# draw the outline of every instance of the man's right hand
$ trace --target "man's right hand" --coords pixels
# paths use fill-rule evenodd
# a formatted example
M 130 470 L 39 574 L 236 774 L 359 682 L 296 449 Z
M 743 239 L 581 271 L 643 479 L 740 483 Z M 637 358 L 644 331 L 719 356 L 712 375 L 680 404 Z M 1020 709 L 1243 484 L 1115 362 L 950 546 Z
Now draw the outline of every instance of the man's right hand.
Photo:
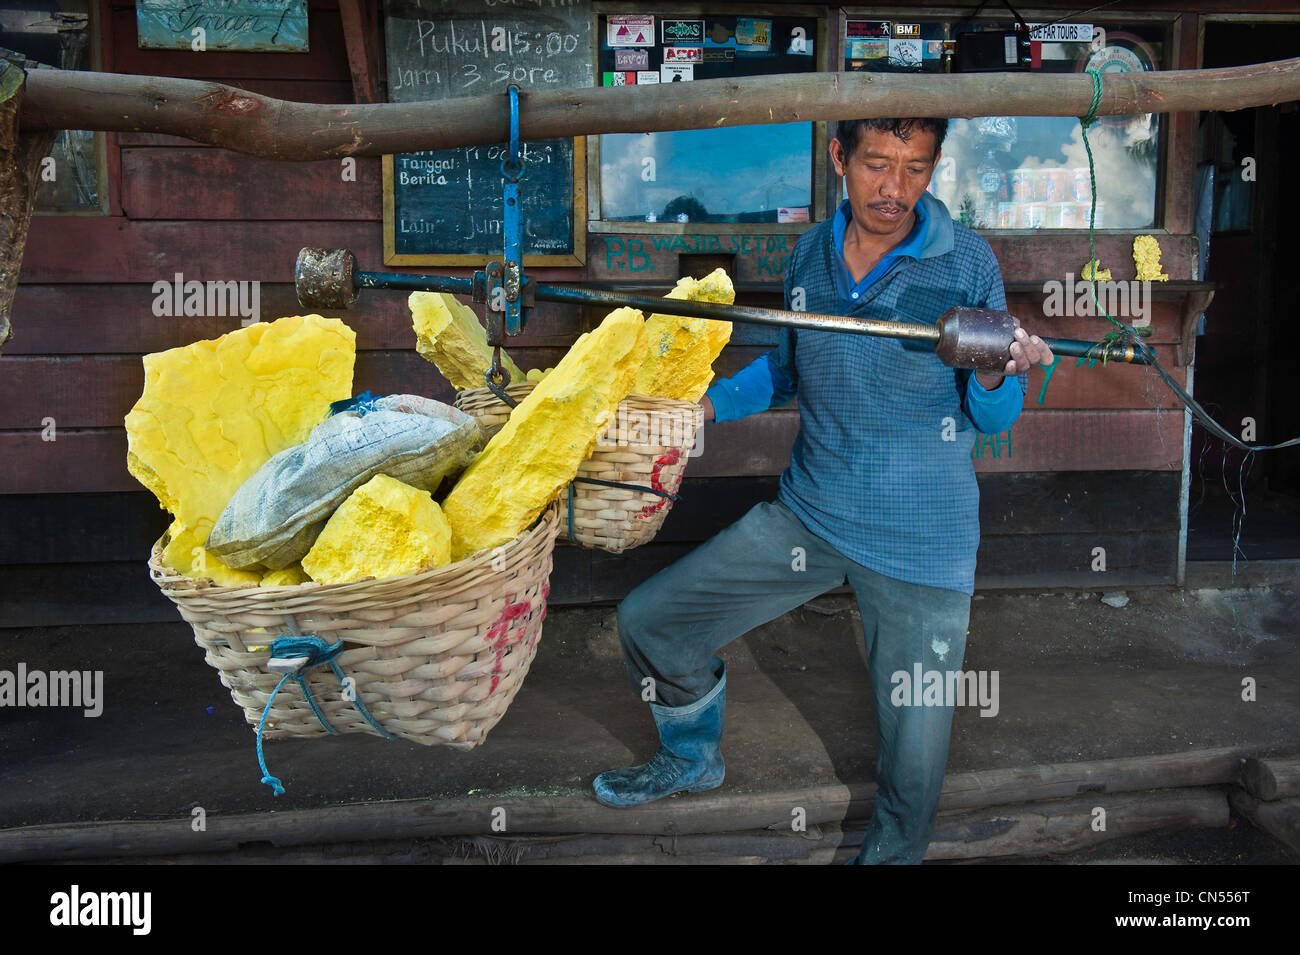
M 711 422 L 715 420 L 715 411 L 710 398 L 706 395 L 701 398 L 700 404 L 703 410 L 703 420 L 706 422 Z

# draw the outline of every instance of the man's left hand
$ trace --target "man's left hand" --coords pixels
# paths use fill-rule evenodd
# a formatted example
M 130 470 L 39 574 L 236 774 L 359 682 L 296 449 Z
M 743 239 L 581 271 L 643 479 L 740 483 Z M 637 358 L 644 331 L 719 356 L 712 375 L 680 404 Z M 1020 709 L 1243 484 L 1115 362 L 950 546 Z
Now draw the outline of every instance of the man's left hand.
M 1002 372 L 976 371 L 976 378 L 986 390 L 997 389 L 1004 377 L 1017 376 L 1026 372 L 1033 364 L 1051 365 L 1055 359 L 1051 349 L 1037 336 L 1029 335 L 1015 319 L 1014 340 L 1010 347 L 1011 357 Z

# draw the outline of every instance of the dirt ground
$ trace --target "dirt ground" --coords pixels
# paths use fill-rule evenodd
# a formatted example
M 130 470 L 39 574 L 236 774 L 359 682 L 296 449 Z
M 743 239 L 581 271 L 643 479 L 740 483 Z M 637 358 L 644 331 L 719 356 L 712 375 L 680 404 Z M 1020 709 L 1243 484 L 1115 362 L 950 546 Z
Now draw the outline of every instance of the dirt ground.
M 104 712 L 95 719 L 67 709 L 0 709 L 0 748 L 5 754 L 6 785 L 0 790 L 0 828 L 90 821 L 187 819 L 195 806 L 212 816 L 314 809 L 401 800 L 557 798 L 605 812 L 591 798 L 590 781 L 600 771 L 646 759 L 656 745 L 652 720 L 625 677 L 617 639 L 615 607 L 552 608 L 532 670 L 510 710 L 483 746 L 466 753 L 364 736 L 267 742 L 267 763 L 288 789 L 278 800 L 259 781 L 253 734 L 182 624 L 0 630 L 1 667 L 103 670 Z M 1135 589 L 1121 608 L 1103 604 L 1098 593 L 988 593 L 975 596 L 964 669 L 999 671 L 1000 697 L 997 717 L 984 719 L 976 707 L 957 708 L 948 774 L 1236 747 L 1273 755 L 1300 753 L 1300 581 L 1231 590 Z M 852 596 L 826 595 L 732 642 L 722 653 L 728 663 L 727 782 L 718 793 L 740 806 L 771 792 L 871 781 L 876 751 L 870 684 L 862 659 Z M 1240 821 L 1233 829 L 1176 833 L 1125 840 L 1052 862 L 1296 862 L 1297 856 Z M 684 813 L 700 795 L 672 800 Z M 1243 681 L 1254 681 L 1254 700 L 1243 699 Z

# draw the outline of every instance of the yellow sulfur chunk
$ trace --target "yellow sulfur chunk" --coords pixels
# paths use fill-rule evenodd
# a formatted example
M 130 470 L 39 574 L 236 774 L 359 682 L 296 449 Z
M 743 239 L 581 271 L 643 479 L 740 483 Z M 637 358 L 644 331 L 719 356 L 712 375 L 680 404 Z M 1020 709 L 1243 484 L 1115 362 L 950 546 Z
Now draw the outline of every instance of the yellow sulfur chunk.
M 637 394 L 696 401 L 703 395 L 713 377 L 712 364 L 728 341 L 732 330 L 731 322 L 658 314 L 654 314 L 646 322 L 648 342 L 647 355 L 639 370 L 632 391 Z M 701 280 L 683 276 L 665 297 L 671 299 L 733 304 L 734 288 L 725 271 L 718 269 Z
M 532 382 L 539 382 L 554 370 L 552 367 L 545 369 L 532 369 L 527 372 L 526 379 Z
M 446 518 L 430 494 L 383 474 L 378 474 L 351 494 L 330 518 L 312 548 L 302 560 L 302 566 L 312 579 L 323 584 L 343 583 L 371 576 L 380 578 L 412 573 L 423 568 L 442 566 L 450 562 L 451 531 Z
M 297 585 L 311 580 L 310 576 L 305 572 L 300 564 L 293 564 L 282 569 L 269 571 L 261 577 L 260 585 L 264 587 Z
M 259 585 L 262 573 L 239 570 L 229 567 L 203 545 L 211 531 L 212 521 L 202 520 L 195 528 L 188 528 L 177 518 L 170 526 L 167 533 L 169 540 L 162 553 L 162 564 L 187 576 L 198 578 L 211 578 L 217 586 L 236 586 Z
M 1085 281 L 1092 281 L 1094 277 L 1093 273 L 1095 268 L 1099 267 L 1099 263 L 1096 259 L 1092 260 L 1081 269 L 1080 278 Z M 1110 269 L 1096 271 L 1096 281 L 1111 281 L 1111 271 Z
M 612 311 L 596 329 L 579 337 L 562 361 L 525 398 L 444 500 L 443 509 L 452 528 L 452 557 L 454 561 L 507 542 L 529 527 L 559 491 L 571 482 L 621 401 L 629 394 L 646 347 L 645 323 L 640 312 L 627 307 Z
M 1140 235 L 1135 237 L 1133 244 L 1133 256 L 1137 272 L 1136 279 L 1140 281 L 1168 281 L 1170 276 L 1162 272 L 1161 257 L 1161 250 L 1155 237 L 1151 235 Z
M 418 353 L 434 364 L 442 374 L 458 391 L 485 387 L 484 373 L 492 364 L 493 349 L 488 345 L 486 332 L 474 311 L 446 293 L 414 292 L 408 297 L 408 305 L 412 313 Z M 525 381 L 525 375 L 502 349 L 501 363 L 510 374 L 512 383 Z
M 175 517 L 163 558 L 166 565 L 190 577 L 208 576 L 223 585 L 258 584 L 261 574 L 232 570 L 203 547 L 215 521 L 238 487 L 275 453 L 304 441 L 312 428 L 327 415 L 330 403 L 351 396 L 356 334 L 340 320 L 310 315 L 284 317 L 272 323 L 258 323 L 217 338 L 144 356 L 144 392 L 125 418 L 128 441 L 127 470 L 157 497 L 161 505 Z

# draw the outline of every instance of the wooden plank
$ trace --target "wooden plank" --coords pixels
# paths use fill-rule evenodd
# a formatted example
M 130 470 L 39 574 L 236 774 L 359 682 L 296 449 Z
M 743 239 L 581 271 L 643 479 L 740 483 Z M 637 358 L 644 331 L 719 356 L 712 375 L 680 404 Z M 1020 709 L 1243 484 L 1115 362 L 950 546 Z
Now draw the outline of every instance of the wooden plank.
M 184 221 L 111 219 L 106 217 L 34 217 L 23 264 L 22 281 L 36 283 L 152 283 L 181 271 L 188 280 L 255 280 L 267 282 L 291 282 L 298 251 L 306 245 L 354 250 L 362 270 L 383 270 L 381 236 L 370 222 L 317 221 L 306 226 L 301 222 L 212 220 Z M 536 269 L 539 282 L 584 282 L 583 270 L 572 268 Z M 472 269 L 438 269 L 438 274 L 469 275 Z
M 135 561 L 109 563 L 72 563 L 6 566 L 0 578 L 0 636 L 5 628 L 22 628 L 79 625 L 161 623 L 177 623 L 182 621 L 175 605 L 162 594 L 149 576 L 146 551 Z
M 67 493 L 140 490 L 141 486 L 126 470 L 126 436 L 124 428 L 57 432 L 55 441 L 43 442 L 39 430 L 0 432 L 0 458 L 8 466 L 0 480 L 0 494 Z
M 560 834 L 584 833 L 681 835 L 789 829 L 791 805 L 806 807 L 808 825 L 837 824 L 869 816 L 875 783 L 834 784 L 789 790 L 738 794 L 727 790 L 698 794 L 689 801 L 665 800 L 628 812 L 602 807 L 588 796 L 509 797 L 492 793 L 455 799 L 386 801 L 271 813 L 220 814 L 209 817 L 207 831 L 197 842 L 188 819 L 57 824 L 0 830 L 0 862 L 11 863 L 162 854 L 173 851 L 228 851 L 256 841 L 279 847 L 364 840 L 493 834 L 490 828 L 496 805 L 505 809 L 513 833 Z M 1084 836 L 1101 837 L 1090 828 L 1092 805 L 1107 807 L 1107 833 L 1118 832 L 1154 810 L 1169 821 L 1190 820 L 1199 825 L 1227 825 L 1227 802 L 1221 791 L 1170 789 L 1162 793 L 1128 791 L 1125 778 L 1141 777 L 1144 760 L 1165 760 L 1163 755 L 1075 764 L 1057 764 L 979 774 L 948 774 L 940 802 L 940 810 L 1009 808 L 1007 804 L 1031 802 L 1052 797 L 1035 795 L 1078 786 L 1081 779 L 1104 786 L 1106 795 L 1033 804 L 1045 835 L 1069 840 L 1081 819 Z M 1173 775 L 1201 779 L 1211 776 L 1205 769 L 1225 761 L 1218 751 L 1178 754 L 1185 769 L 1168 768 Z M 955 832 L 994 835 L 1001 827 L 972 827 L 973 816 L 942 816 L 944 843 L 972 843 L 948 835 Z M 1023 779 L 1018 798 L 993 801 L 981 795 L 981 783 L 992 782 L 994 791 L 1003 793 L 1011 776 Z M 987 848 L 999 843 L 981 838 Z M 1188 786 L 1215 785 L 1196 781 Z
M 1113 795 L 1104 799 L 1088 798 L 1032 803 L 939 816 L 925 859 L 964 859 L 1074 852 L 1111 840 L 1163 829 L 1223 828 L 1229 824 L 1230 813 L 1225 793 L 1206 789 L 1180 789 Z M 1097 806 L 1105 810 L 1105 828 L 1099 831 L 1092 827 Z
M 1020 547 L 1028 536 L 1043 535 L 1059 543 L 1078 537 L 1081 543 L 1094 542 L 1084 550 L 1083 570 L 1091 565 L 1091 546 L 1108 545 L 1107 535 L 1158 534 L 1177 529 L 1177 475 L 1166 472 L 1039 472 L 983 475 L 980 479 L 981 532 L 986 545 L 1005 537 L 997 546 Z M 0 495 L 0 526 L 7 530 L 0 538 L 0 564 L 65 563 L 72 552 L 80 562 L 130 561 L 145 553 L 170 521 L 151 494 L 139 489 L 125 492 L 65 494 Z M 778 477 L 694 477 L 688 469 L 677 500 L 651 546 L 704 542 L 745 515 L 755 504 L 778 498 Z M 590 592 L 590 560 L 584 560 L 581 572 L 588 580 L 577 591 L 585 602 Z M 565 547 L 566 552 L 591 556 L 595 551 Z M 1117 556 L 1108 549 L 1109 568 Z M 624 554 L 629 559 L 645 547 Z M 662 561 L 655 557 L 650 563 L 661 567 Z M 1058 559 L 1052 566 L 1069 565 Z
M 1296 851 L 1300 851 L 1300 798 L 1293 797 L 1266 802 L 1255 799 L 1246 793 L 1235 790 L 1229 793 L 1229 799 L 1233 810 L 1250 820 L 1256 827 L 1266 832 Z
M 1011 435 L 985 436 L 976 472 L 1107 470 L 1178 470 L 1181 451 L 1181 415 L 1169 412 L 1039 412 L 1024 414 Z M 0 457 L 13 464 L 0 479 L 0 494 L 79 493 L 137 489 L 125 469 L 126 438 L 122 428 L 58 431 L 54 441 L 42 441 L 39 423 L 28 430 L 0 432 Z M 690 463 L 693 477 L 779 474 L 786 466 L 798 423 L 797 413 L 777 409 L 742 421 L 714 425 L 706 432 L 705 453 Z M 405 363 L 419 360 L 403 355 L 356 378 L 357 390 L 380 390 Z M 396 382 L 433 381 L 416 364 L 412 371 Z
M 1165 229 L 1173 233 L 1191 233 L 1195 231 L 1195 186 L 1197 170 L 1188 157 L 1195 154 L 1199 116 L 1189 112 L 1180 112 L 1162 117 L 1162 123 L 1168 131 L 1163 152 L 1164 175 L 1160 177 L 1165 214 L 1160 218 Z M 1172 24 L 1173 54 L 1170 58 L 1172 68 L 1180 70 L 1200 69 L 1201 52 L 1199 43 L 1200 17 L 1187 11 Z
M 144 383 L 143 365 L 139 356 L 94 356 L 18 357 L 6 362 L 8 385 L 13 397 L 0 405 L 0 429 L 43 429 L 46 417 L 54 418 L 54 441 L 61 440 L 64 429 L 123 427 L 125 416 L 142 394 Z M 368 390 L 375 394 L 414 393 L 452 404 L 457 393 L 447 380 L 412 348 L 408 351 L 359 351 L 354 368 L 353 394 Z M 554 366 L 564 355 L 564 348 L 517 348 L 512 352 L 523 369 Z
M 1114 328 L 1104 317 L 1071 315 L 1049 316 L 1043 312 L 1044 300 L 1041 295 L 1009 298 L 1009 309 L 1032 334 L 1048 337 L 1097 341 Z M 1180 341 L 1181 303 L 1182 299 L 1170 301 L 1156 300 L 1151 302 L 1150 319 L 1152 334 L 1145 339 L 1149 344 L 1171 344 Z
M 16 329 L 13 340 L 5 347 L 4 356 L 120 353 L 141 355 L 214 338 L 241 327 L 238 317 L 155 316 L 151 309 L 156 296 L 150 284 L 28 284 L 18 286 L 14 309 Z M 358 351 L 415 349 L 415 338 L 406 293 L 370 289 L 352 310 L 330 311 L 356 331 Z M 509 349 L 536 347 L 565 348 L 591 326 L 593 311 L 555 303 L 538 303 L 521 335 L 512 339 Z M 264 322 L 306 311 L 297 301 L 292 283 L 262 283 L 259 287 L 259 315 Z M 174 282 L 174 275 L 159 280 Z
M 1044 409 L 1062 410 L 1069 409 L 1167 409 L 1181 412 L 1183 404 L 1150 367 L 1112 362 L 1079 365 L 1079 359 L 1061 357 L 1049 372 L 1039 364 L 1030 369 L 1024 408 L 1026 412 Z M 1177 365 L 1176 345 L 1155 345 L 1156 358 L 1180 385 L 1186 386 L 1186 369 Z
M 216 148 L 135 147 L 122 150 L 123 210 L 131 219 L 320 220 L 380 221 L 381 215 L 379 160 L 366 158 L 304 163 L 288 163 L 249 157 Z
M 984 436 L 977 447 L 979 454 L 974 463 L 976 472 L 1115 470 L 1179 470 L 1181 466 L 1183 419 L 1182 413 L 1166 411 L 1050 411 L 1029 408 L 1008 433 L 998 437 Z
M 172 520 L 150 493 L 141 490 L 136 492 L 20 496 L 0 495 L 0 526 L 6 529 L 0 537 L 0 565 L 131 562 L 146 560 L 152 545 L 166 529 Z
M 1242 771 L 1242 784 L 1249 794 L 1260 800 L 1269 801 L 1287 797 L 1300 796 L 1300 756 L 1258 758 L 1247 760 Z
M 378 63 L 381 40 L 378 34 L 378 7 L 370 4 L 363 5 L 357 0 L 339 0 L 339 9 L 352 79 L 353 101 L 359 103 L 371 103 L 384 101 L 379 89 L 379 76 L 383 74 Z
M 1046 236 L 1029 234 L 990 234 L 984 235 L 997 257 L 1005 282 L 1063 280 L 1067 270 L 1077 275 L 1090 258 L 1088 234 L 1075 232 Z M 1133 232 L 1103 232 L 1095 233 L 1096 255 L 1102 269 L 1110 269 L 1114 281 L 1134 279 L 1136 272 L 1132 251 Z M 1191 280 L 1197 266 L 1197 241 L 1194 234 L 1163 234 L 1158 237 L 1164 270 L 1174 280 Z
M 632 282 L 671 286 L 680 275 L 690 271 L 691 255 L 723 256 L 730 259 L 730 265 L 723 266 L 736 284 L 770 285 L 779 294 L 784 270 L 798 238 L 797 234 L 788 232 L 784 234 L 755 235 L 751 234 L 675 235 L 591 234 L 589 238 L 589 276 L 592 281 Z
M 1179 522 L 1177 506 L 1179 474 L 1166 471 L 1044 471 L 1019 473 L 984 473 L 979 475 L 981 535 L 986 538 L 1003 535 L 1126 533 L 1178 530 Z
M 738 283 L 766 283 L 779 289 L 789 257 L 799 237 L 795 234 L 751 235 L 660 235 L 602 234 L 591 236 L 590 276 L 595 281 L 663 282 L 680 274 L 682 257 L 701 254 L 731 256 L 733 265 L 727 270 Z M 1005 282 L 1064 280 L 1066 270 L 1076 274 L 1089 260 L 1087 234 L 1065 233 L 1052 236 L 995 234 L 985 236 L 997 257 Z M 1094 238 L 1101 268 L 1110 268 L 1115 281 L 1132 279 L 1136 273 L 1132 257 L 1132 233 L 1099 233 Z M 1195 262 L 1195 235 L 1161 235 L 1164 270 L 1175 279 L 1192 279 Z
M 687 468 L 694 477 L 779 474 L 788 465 L 791 448 L 799 426 L 798 412 L 778 408 L 738 421 L 707 424 L 703 437 L 704 453 L 691 460 Z
M 1125 533 L 1122 528 L 1113 526 L 1102 531 L 1078 534 L 1050 533 L 1004 535 L 982 534 L 977 556 L 976 587 L 980 589 L 1013 589 L 1054 586 L 1101 590 L 1117 590 L 1125 587 L 1175 583 L 1177 567 L 1178 531 L 1176 526 L 1167 530 L 1143 533 Z M 1092 570 L 1099 546 L 1104 551 L 1105 572 Z

